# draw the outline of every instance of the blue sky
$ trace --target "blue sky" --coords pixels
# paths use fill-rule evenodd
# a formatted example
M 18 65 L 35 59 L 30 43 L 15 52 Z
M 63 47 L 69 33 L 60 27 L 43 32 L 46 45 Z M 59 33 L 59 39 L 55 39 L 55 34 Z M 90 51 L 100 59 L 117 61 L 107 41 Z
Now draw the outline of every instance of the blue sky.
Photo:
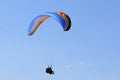
M 38 0 L 34 1 L 32 0 L 28 1 L 28 0 L 4 0 L 0 2 L 0 28 L 1 26 L 0 33 L 1 38 L 0 41 L 0 80 L 76 80 L 120 80 L 120 23 L 120 0 L 81 0 L 77 1 L 73 0 L 65 1 L 67 0 L 54 0 L 50 1 L 48 0 Z M 71 29 L 67 32 L 63 31 L 59 23 L 52 18 L 50 18 L 43 23 L 37 30 L 33 36 L 28 36 L 28 28 L 30 23 L 33 18 L 41 13 L 48 11 L 58 11 L 58 10 L 66 13 L 70 16 L 72 23 Z M 57 74 L 53 75 L 49 75 L 45 73 L 45 68 L 52 63 L 54 71 Z

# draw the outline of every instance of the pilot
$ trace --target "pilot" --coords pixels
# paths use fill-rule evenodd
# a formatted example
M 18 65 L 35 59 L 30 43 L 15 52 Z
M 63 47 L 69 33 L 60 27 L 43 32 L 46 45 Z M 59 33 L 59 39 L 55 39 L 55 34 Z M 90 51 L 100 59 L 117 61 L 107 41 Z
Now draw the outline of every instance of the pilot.
M 49 65 L 46 69 L 46 73 L 50 74 L 50 75 L 54 74 L 54 71 L 52 69 L 52 65 L 50 68 Z

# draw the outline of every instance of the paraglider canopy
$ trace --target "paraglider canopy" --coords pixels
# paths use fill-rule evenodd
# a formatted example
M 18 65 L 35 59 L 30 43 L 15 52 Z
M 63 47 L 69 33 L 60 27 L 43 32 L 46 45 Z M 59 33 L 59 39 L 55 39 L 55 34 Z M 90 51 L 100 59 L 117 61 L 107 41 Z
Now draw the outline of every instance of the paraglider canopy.
M 59 11 L 55 12 L 46 12 L 42 14 L 41 14 L 34 18 L 30 24 L 28 31 L 28 35 L 32 35 L 37 29 L 41 23 L 45 21 L 47 18 L 51 17 L 58 21 L 61 25 L 64 31 L 68 31 L 69 30 L 71 26 L 71 22 L 70 18 L 66 13 Z

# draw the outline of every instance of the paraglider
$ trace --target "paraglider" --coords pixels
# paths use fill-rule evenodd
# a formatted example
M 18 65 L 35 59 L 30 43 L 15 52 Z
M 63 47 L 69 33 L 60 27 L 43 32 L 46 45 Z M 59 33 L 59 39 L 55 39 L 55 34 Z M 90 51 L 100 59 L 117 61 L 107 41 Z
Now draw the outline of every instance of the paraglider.
M 68 31 L 69 30 L 71 26 L 71 22 L 70 18 L 66 13 L 59 11 L 55 12 L 46 12 L 42 14 L 41 14 L 34 18 L 30 24 L 28 31 L 28 35 L 31 35 L 36 31 L 40 24 L 44 22 L 47 18 L 51 17 L 58 21 L 61 25 L 64 31 Z
M 54 18 L 57 22 L 59 22 L 62 27 L 64 31 L 68 31 L 71 27 L 71 20 L 69 16 L 65 13 L 60 11 L 56 11 L 58 12 L 46 12 L 37 16 L 31 21 L 28 31 L 28 35 L 30 36 L 34 34 L 34 33 L 40 25 L 42 23 L 48 18 L 50 17 Z M 49 75 L 55 74 L 52 68 L 52 66 L 48 66 L 45 71 L 46 73 L 51 74 Z
M 51 74 L 49 75 L 55 74 L 53 70 L 52 69 L 52 64 L 49 68 L 49 65 L 46 69 L 46 73 Z

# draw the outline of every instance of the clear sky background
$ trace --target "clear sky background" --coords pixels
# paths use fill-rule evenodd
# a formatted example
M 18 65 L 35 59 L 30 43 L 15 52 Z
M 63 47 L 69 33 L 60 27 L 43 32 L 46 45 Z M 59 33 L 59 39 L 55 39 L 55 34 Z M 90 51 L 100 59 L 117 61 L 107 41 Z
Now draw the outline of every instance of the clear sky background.
M 120 0 L 0 0 L 0 37 L 1 35 L 0 42 L 0 80 L 120 80 Z M 61 26 L 57 21 L 52 18 L 47 19 L 37 30 L 33 36 L 28 36 L 28 28 L 31 21 L 34 17 L 44 12 L 51 11 L 58 11 L 58 10 L 66 13 L 70 16 L 72 23 L 71 29 L 67 32 L 64 32 Z M 45 73 L 45 68 L 52 64 L 56 75 L 50 75 Z

